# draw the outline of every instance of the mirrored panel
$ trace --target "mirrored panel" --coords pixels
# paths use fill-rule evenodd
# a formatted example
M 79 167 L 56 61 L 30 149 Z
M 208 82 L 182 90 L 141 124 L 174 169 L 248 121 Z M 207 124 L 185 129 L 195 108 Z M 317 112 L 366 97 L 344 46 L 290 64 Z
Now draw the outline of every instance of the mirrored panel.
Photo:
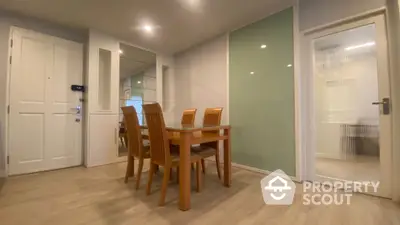
M 120 46 L 120 93 L 119 97 L 120 107 L 127 106 L 134 106 L 138 114 L 139 123 L 144 124 L 144 117 L 142 107 L 143 104 L 154 102 L 156 101 L 156 54 L 142 49 L 121 43 Z M 123 121 L 123 112 L 120 110 L 119 156 L 123 156 L 127 154 L 128 141 Z

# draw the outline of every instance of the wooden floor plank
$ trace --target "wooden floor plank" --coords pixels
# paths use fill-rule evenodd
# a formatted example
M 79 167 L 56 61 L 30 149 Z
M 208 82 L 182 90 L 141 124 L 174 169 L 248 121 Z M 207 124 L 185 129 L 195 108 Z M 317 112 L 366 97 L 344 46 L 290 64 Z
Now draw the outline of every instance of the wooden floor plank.
M 338 224 L 351 225 L 400 225 L 400 207 L 389 200 L 359 194 L 353 195 L 351 205 L 337 206 L 304 206 L 301 200 L 302 194 L 301 185 L 297 184 L 296 196 L 294 204 L 290 206 L 266 206 L 262 199 L 260 187 L 260 180 L 264 175 L 232 167 L 232 188 L 226 188 L 218 178 L 215 167 L 209 165 L 204 181 L 204 187 L 201 193 L 195 193 L 195 179 L 192 183 L 191 204 L 191 210 L 184 212 L 178 210 L 179 187 L 174 180 L 169 183 L 165 207 L 158 207 L 162 177 L 161 173 L 155 176 L 151 196 L 145 196 L 145 184 L 147 180 L 147 172 L 143 173 L 141 188 L 137 192 L 134 187 L 135 181 L 131 178 L 127 185 L 123 181 L 126 163 L 121 163 L 87 169 L 80 167 L 28 175 L 11 177 L 7 180 L 0 193 L 0 212 L 1 224 L 10 225 L 76 225 L 95 225 L 156 224 L 236 224 L 245 225 L 249 224 L 304 225 L 334 225 Z M 147 162 L 143 171 L 148 170 Z

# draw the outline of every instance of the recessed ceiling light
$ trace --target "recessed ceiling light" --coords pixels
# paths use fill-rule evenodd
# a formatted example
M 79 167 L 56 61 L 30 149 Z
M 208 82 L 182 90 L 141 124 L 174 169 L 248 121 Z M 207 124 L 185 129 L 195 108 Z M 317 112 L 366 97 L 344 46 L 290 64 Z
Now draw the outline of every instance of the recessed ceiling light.
M 152 32 L 153 31 L 153 27 L 149 25 L 144 25 L 143 28 L 144 31 L 148 32 Z
M 141 81 L 137 81 L 138 84 L 141 84 Z
M 123 54 L 123 50 L 119 49 L 119 54 Z
M 288 64 L 287 67 L 292 67 L 292 64 Z
M 268 46 L 264 44 L 265 45 L 261 45 L 261 49 L 264 49 Z
M 254 72 L 250 72 L 251 75 L 254 75 Z

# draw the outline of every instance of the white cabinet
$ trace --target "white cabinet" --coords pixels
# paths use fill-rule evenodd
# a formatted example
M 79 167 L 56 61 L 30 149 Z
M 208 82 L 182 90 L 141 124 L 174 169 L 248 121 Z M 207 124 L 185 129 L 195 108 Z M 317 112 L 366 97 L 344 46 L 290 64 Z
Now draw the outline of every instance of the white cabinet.
M 87 166 L 95 166 L 107 164 L 117 161 L 118 145 L 118 130 L 117 126 L 118 122 L 118 115 L 90 115 L 89 141 L 89 150 Z
M 88 110 L 90 114 L 96 113 L 99 114 L 118 114 L 119 110 L 119 41 L 111 37 L 107 36 L 95 31 L 90 30 L 88 46 L 87 65 L 87 72 L 88 77 L 87 81 L 88 93 Z
M 117 162 L 123 160 L 118 157 L 118 137 L 119 97 L 119 41 L 113 38 L 96 31 L 90 30 L 89 36 L 86 66 L 87 72 L 87 77 L 86 81 L 87 91 L 85 98 L 86 104 L 85 113 L 86 139 L 85 148 L 86 152 L 85 163 L 87 167 L 102 165 Z

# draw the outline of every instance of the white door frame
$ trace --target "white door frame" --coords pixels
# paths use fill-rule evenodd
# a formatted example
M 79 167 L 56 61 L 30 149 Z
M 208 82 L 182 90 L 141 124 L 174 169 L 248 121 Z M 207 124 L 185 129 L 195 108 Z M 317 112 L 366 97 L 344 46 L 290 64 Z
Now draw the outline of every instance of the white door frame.
M 8 177 L 9 171 L 8 159 L 9 153 L 8 145 L 9 137 L 9 108 L 8 108 L 10 104 L 10 90 L 11 70 L 11 65 L 8 61 L 6 71 L 7 69 L 6 82 L 6 99 L 5 104 L 6 102 L 5 108 L 6 108 L 4 129 L 3 130 L 5 134 L 4 135 L 4 150 L 5 150 L 4 154 L 5 158 L 5 163 L 4 161 L 5 166 L 4 177 Z M 7 59 L 10 59 L 12 54 L 12 46 L 11 48 L 12 43 L 12 39 L 13 27 L 11 27 L 9 32 L 8 47 L 8 55 Z
M 302 181 L 311 180 L 315 177 L 315 151 L 316 153 L 315 137 L 313 129 L 313 123 L 314 117 L 312 97 L 312 80 L 313 70 L 311 58 L 312 53 L 308 41 L 307 36 L 313 33 L 329 28 L 357 21 L 379 15 L 383 15 L 385 19 L 387 42 L 389 44 L 389 33 L 387 9 L 384 7 L 340 20 L 308 30 L 301 32 L 299 42 L 301 49 L 301 54 L 308 57 L 301 57 L 301 78 L 299 84 L 300 93 L 301 93 L 299 98 L 301 115 L 300 119 L 301 127 L 300 132 L 303 142 L 301 146 L 303 150 L 300 152 L 299 163 L 301 165 L 302 177 Z M 396 79 L 394 79 L 393 67 L 395 63 L 391 63 L 392 57 L 391 59 L 393 49 L 388 46 L 389 79 L 391 80 L 390 85 L 391 101 L 393 105 L 400 100 L 400 96 L 396 96 L 394 90 L 395 87 L 400 85 L 395 83 Z M 400 188 L 394 182 L 391 182 L 392 198 L 397 200 L 400 196 Z M 400 119 L 400 115 L 397 109 L 399 107 L 392 107 L 392 126 L 396 126 L 393 122 Z M 399 155 L 400 149 L 394 149 L 396 139 L 392 138 L 392 156 Z M 394 162 L 391 168 L 392 181 L 396 173 L 396 167 Z M 400 136 L 400 134 L 397 129 L 392 129 L 392 137 L 396 137 Z M 399 163 L 400 159 L 392 159 L 395 160 Z
M 4 128 L 5 136 L 4 134 L 5 160 L 5 169 L 4 174 L 1 174 L 0 175 L 4 175 L 3 177 L 9 177 L 9 166 L 8 162 L 9 150 L 9 121 L 10 117 L 8 112 L 8 106 L 10 105 L 11 85 L 11 64 L 7 62 L 6 91 L 6 108 L 7 112 L 5 114 L 5 121 Z M 19 29 L 28 30 L 37 33 L 42 34 L 41 32 L 16 26 L 10 26 L 9 36 L 8 43 L 9 43 L 8 48 L 8 55 L 7 59 L 11 60 L 12 54 L 12 42 L 13 34 L 14 30 Z M 81 138 L 82 146 L 82 165 L 84 165 L 85 157 L 84 159 L 86 148 L 84 147 L 85 139 L 84 130 L 86 129 L 82 125 L 82 140 Z M 82 78 L 84 82 L 87 75 L 84 70 L 82 67 L 83 73 Z M 82 104 L 82 111 L 86 111 L 85 104 Z M 55 37 L 63 40 L 64 39 L 52 35 L 44 34 L 46 35 Z M 82 120 L 86 119 L 83 112 L 82 114 Z M 82 42 L 78 44 L 83 44 Z

